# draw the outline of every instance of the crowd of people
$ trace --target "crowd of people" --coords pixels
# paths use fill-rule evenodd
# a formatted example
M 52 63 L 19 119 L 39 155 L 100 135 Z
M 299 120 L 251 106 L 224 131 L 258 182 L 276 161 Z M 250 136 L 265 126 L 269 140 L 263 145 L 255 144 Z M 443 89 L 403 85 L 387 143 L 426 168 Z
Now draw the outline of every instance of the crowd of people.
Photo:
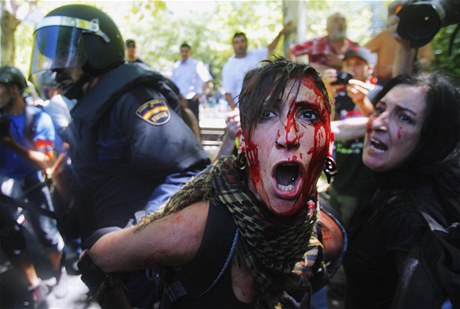
M 90 5 L 65 5 L 52 10 L 36 25 L 29 76 L 43 100 L 31 103 L 26 97 L 27 82 L 22 72 L 12 66 L 0 66 L 0 230 L 0 248 L 25 279 L 28 299 L 16 305 L 37 308 L 44 305 L 49 292 L 64 298 L 67 291 L 63 252 L 71 249 L 78 257 L 78 269 L 92 299 L 103 308 L 328 308 L 328 299 L 340 300 L 345 308 L 454 308 L 460 307 L 460 268 L 455 260 L 460 254 L 460 91 L 446 73 L 414 72 L 413 50 L 396 32 L 398 1 L 389 5 L 388 28 L 363 46 L 347 38 L 346 16 L 336 12 L 327 19 L 326 36 L 293 45 L 285 58 L 270 59 L 278 43 L 293 27 L 292 21 L 285 24 L 268 47 L 249 51 L 246 33 L 236 32 L 232 39 L 234 54 L 222 68 L 222 88 L 230 110 L 220 152 L 212 161 L 200 143 L 199 106 L 212 86 L 213 77 L 202 61 L 192 58 L 192 47 L 184 41 L 179 48 L 180 59 L 173 66 L 171 79 L 153 70 L 136 55 L 136 43 L 132 38 L 124 41 L 118 27 L 106 13 Z M 41 280 L 30 257 L 20 218 L 25 213 L 50 261 L 52 280 Z M 418 57 L 425 70 L 433 59 L 429 44 Z M 326 190 L 320 189 L 321 174 L 327 182 Z

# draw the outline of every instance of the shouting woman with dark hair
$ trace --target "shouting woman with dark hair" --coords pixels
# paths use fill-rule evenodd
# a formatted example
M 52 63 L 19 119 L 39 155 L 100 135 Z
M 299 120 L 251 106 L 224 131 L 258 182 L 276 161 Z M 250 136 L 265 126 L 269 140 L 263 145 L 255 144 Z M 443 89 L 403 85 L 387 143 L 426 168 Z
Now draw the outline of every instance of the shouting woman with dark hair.
M 326 163 L 332 139 L 330 129 L 330 103 L 323 83 L 314 69 L 308 66 L 279 59 L 273 62 L 266 62 L 246 75 L 239 101 L 242 122 L 237 159 L 222 158 L 206 171 L 191 181 L 171 199 L 162 212 L 147 217 L 137 226 L 104 235 L 87 251 L 83 259 L 91 258 L 98 267 L 108 273 L 120 272 L 159 266 L 165 274 L 162 307 L 173 308 L 280 308 L 303 302 L 307 307 L 313 277 L 324 270 L 324 263 L 337 255 L 341 246 L 326 245 L 325 253 L 317 236 L 319 210 L 316 187 L 317 181 Z M 344 236 L 328 216 L 322 225 L 328 224 L 330 234 L 324 239 Z M 210 283 L 203 292 L 194 297 L 187 288 L 201 285 L 209 279 Z M 224 250 L 222 265 L 214 272 L 214 265 Z
M 454 293 L 448 292 L 455 286 L 434 283 L 446 282 L 437 269 L 425 268 L 436 256 L 426 257 L 413 253 L 420 248 L 426 250 L 426 234 L 433 222 L 448 230 L 460 221 L 460 157 L 459 149 L 460 133 L 460 93 L 445 76 L 433 73 L 418 75 L 402 75 L 389 81 L 377 98 L 375 112 L 369 117 L 363 153 L 363 163 L 374 172 L 378 188 L 370 199 L 363 206 L 352 222 L 350 247 L 344 262 L 348 283 L 346 308 L 440 308 L 444 300 L 450 297 L 452 302 L 457 301 L 460 294 L 458 290 Z M 431 280 L 429 272 L 440 278 Z

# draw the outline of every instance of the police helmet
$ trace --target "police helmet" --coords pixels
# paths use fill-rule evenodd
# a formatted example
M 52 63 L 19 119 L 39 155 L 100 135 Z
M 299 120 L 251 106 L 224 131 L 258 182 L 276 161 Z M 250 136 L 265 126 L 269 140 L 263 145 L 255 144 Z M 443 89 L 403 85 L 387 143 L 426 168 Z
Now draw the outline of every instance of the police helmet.
M 25 78 L 21 71 L 15 67 L 6 65 L 0 67 L 0 84 L 3 84 L 9 86 L 15 84 L 20 88 L 21 94 L 27 87 L 27 83 Z
M 50 12 L 37 24 L 34 33 L 34 43 L 30 71 L 30 75 L 42 70 L 72 68 L 80 67 L 89 74 L 97 76 L 124 62 L 124 42 L 117 26 L 108 15 L 96 7 L 85 5 L 65 5 Z

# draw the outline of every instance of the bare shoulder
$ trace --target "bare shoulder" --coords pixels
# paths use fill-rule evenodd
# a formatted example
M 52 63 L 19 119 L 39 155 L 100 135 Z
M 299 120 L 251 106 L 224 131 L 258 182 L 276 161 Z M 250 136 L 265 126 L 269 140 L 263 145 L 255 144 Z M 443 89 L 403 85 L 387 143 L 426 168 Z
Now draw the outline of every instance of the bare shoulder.
M 331 261 L 337 258 L 340 254 L 343 249 L 344 243 L 344 236 L 342 230 L 334 219 L 330 217 L 328 213 L 321 211 L 319 215 L 319 221 L 321 225 L 322 229 L 322 234 L 323 238 L 322 240 L 324 248 L 325 258 L 327 262 Z

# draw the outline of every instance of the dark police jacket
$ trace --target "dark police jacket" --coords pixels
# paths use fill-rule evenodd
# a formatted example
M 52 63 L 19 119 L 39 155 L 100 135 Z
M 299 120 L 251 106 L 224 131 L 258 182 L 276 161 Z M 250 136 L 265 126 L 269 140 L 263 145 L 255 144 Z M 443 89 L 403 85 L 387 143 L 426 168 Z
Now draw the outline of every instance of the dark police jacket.
M 176 96 L 164 82 L 164 77 L 157 73 L 137 64 L 122 64 L 101 77 L 97 84 L 81 99 L 72 111 L 72 121 L 67 132 L 74 175 L 74 183 L 79 228 L 83 240 L 96 229 L 108 226 L 124 227 L 135 212 L 144 208 L 156 187 L 164 182 L 170 174 L 192 174 L 206 167 L 209 162 L 209 158 L 192 132 L 182 119 L 179 111 L 180 107 Z

